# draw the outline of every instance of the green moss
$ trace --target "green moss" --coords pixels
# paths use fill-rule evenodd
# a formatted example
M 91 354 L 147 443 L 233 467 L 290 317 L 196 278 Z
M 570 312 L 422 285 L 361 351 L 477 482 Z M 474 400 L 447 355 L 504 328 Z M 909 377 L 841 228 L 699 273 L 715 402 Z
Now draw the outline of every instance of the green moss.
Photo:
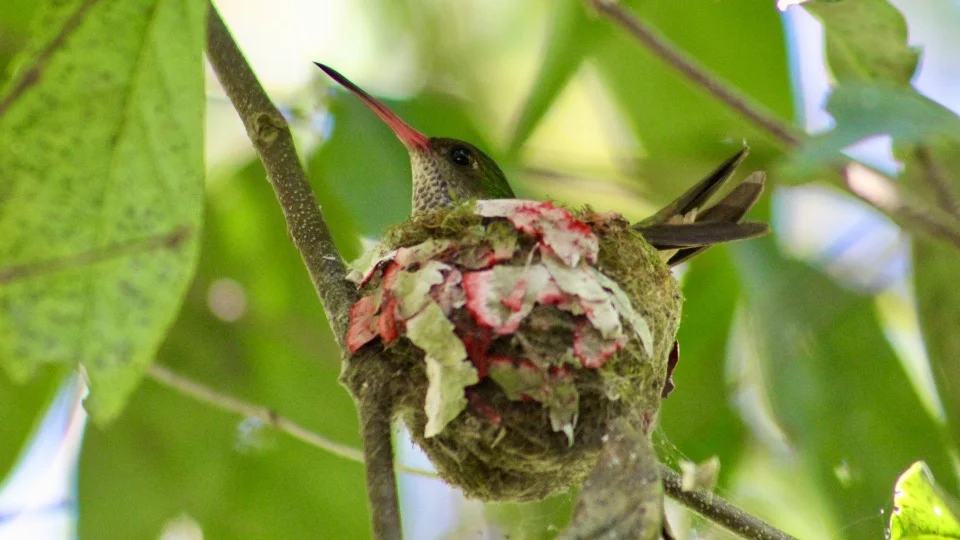
M 406 422 L 415 441 L 426 451 L 444 480 L 461 487 L 468 497 L 491 501 L 519 501 L 540 499 L 579 486 L 596 464 L 610 420 L 624 417 L 648 434 L 655 422 L 666 373 L 667 360 L 678 326 L 682 301 L 678 285 L 656 251 L 623 220 L 603 219 L 588 209 L 573 212 L 576 218 L 589 223 L 601 241 L 597 267 L 625 290 L 635 310 L 646 318 L 654 337 L 653 356 L 648 356 L 642 344 L 635 338 L 600 369 L 574 369 L 574 378 L 580 395 L 579 414 L 572 446 L 564 434 L 552 429 L 547 409 L 537 402 L 512 400 L 489 378 L 469 389 L 471 405 L 434 437 L 423 437 L 426 420 L 424 403 L 427 381 L 422 352 L 404 338 L 385 349 L 376 362 L 350 362 L 344 374 L 345 384 L 376 384 L 395 398 L 397 414 Z M 459 244 L 471 244 L 514 233 L 520 248 L 511 264 L 524 264 L 534 241 L 497 221 L 480 237 L 477 232 L 491 221 L 473 214 L 473 204 L 418 216 L 391 229 L 382 245 L 383 251 L 416 245 L 430 238 L 452 239 Z M 502 418 L 499 426 L 490 421 L 488 411 L 493 411 Z M 367 287 L 378 286 L 375 279 Z

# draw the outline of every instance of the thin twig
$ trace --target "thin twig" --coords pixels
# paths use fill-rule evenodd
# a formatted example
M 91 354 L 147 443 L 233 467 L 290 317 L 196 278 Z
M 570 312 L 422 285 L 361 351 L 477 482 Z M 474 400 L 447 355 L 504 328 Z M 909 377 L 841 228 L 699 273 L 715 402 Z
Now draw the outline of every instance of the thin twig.
M 356 289 L 345 280 L 346 270 L 297 155 L 292 135 L 283 116 L 270 100 L 225 25 L 215 7 L 211 4 L 208 17 L 207 38 L 208 57 L 225 92 L 236 109 L 265 168 L 283 212 L 291 238 L 299 251 L 323 306 L 336 338 L 341 345 L 347 326 L 348 309 L 357 299 Z
M 764 109 L 733 86 L 723 81 L 703 67 L 692 57 L 670 42 L 668 38 L 627 11 L 617 2 L 609 0 L 586 0 L 598 11 L 625 29 L 652 52 L 722 102 L 755 124 L 764 131 L 788 146 L 797 146 L 802 138 L 795 128 L 777 118 L 774 114 Z
M 795 147 L 803 143 L 808 137 L 781 120 L 758 104 L 702 66 L 657 30 L 642 21 L 613 0 L 583 0 L 620 26 L 654 54 L 676 69 L 684 76 L 707 91 L 723 103 L 786 146 Z M 957 217 L 956 209 L 943 212 L 934 212 L 918 201 L 902 198 L 897 207 L 883 207 L 877 205 L 870 199 L 854 192 L 857 196 L 885 213 L 905 228 L 924 233 L 931 237 L 939 239 L 960 248 L 960 221 Z M 849 164 L 840 167 L 840 177 L 846 177 L 846 167 L 861 164 L 851 159 Z M 935 186 L 941 197 L 940 206 L 945 204 L 942 190 Z M 934 177 L 931 182 L 938 181 Z
M 175 373 L 166 367 L 158 364 L 152 364 L 147 371 L 147 376 L 155 382 L 185 396 L 223 411 L 245 417 L 257 418 L 267 426 L 287 434 L 300 441 L 345 459 L 362 463 L 364 459 L 362 450 L 333 441 L 314 432 L 279 414 L 273 409 L 249 403 L 240 399 L 224 394 L 204 385 Z M 402 472 L 430 478 L 438 478 L 434 473 L 420 469 L 397 464 L 397 469 Z
M 847 189 L 857 197 L 893 217 L 902 226 L 926 231 L 931 236 L 960 248 L 960 226 L 950 215 L 935 207 L 925 208 L 914 202 L 892 180 L 870 168 L 855 162 L 846 166 L 842 171 Z
M 683 489 L 680 475 L 667 466 L 661 464 L 660 473 L 666 494 L 680 504 L 698 513 L 744 538 L 755 540 L 795 540 L 793 537 L 734 505 L 712 492 L 697 488 L 690 490 Z

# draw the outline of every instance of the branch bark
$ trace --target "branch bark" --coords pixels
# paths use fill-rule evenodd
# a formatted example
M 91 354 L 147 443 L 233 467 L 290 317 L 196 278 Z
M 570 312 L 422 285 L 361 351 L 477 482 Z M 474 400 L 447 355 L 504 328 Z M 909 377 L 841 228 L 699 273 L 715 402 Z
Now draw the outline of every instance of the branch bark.
M 215 7 L 210 3 L 207 25 L 207 48 L 209 60 L 224 90 L 240 117 L 262 163 L 282 209 L 291 239 L 301 255 L 345 360 L 343 369 L 349 370 L 352 362 L 361 363 L 375 360 L 376 354 L 369 349 L 352 359 L 346 353 L 345 340 L 350 306 L 358 299 L 357 291 L 346 279 L 346 270 L 301 164 L 286 120 L 270 100 L 232 37 Z M 392 403 L 384 401 L 383 394 L 367 390 L 362 383 L 346 384 L 357 402 L 365 451 L 366 479 L 375 537 L 384 540 L 399 539 L 402 534 L 393 460 L 391 431 Z
M 346 332 L 349 307 L 359 298 L 355 288 L 345 280 L 346 270 L 300 162 L 287 121 L 270 100 L 228 30 L 215 7 L 211 3 L 208 16 L 207 41 L 208 58 L 225 92 L 235 108 L 262 163 L 282 209 L 291 238 L 300 253 L 341 349 L 345 350 L 342 340 Z

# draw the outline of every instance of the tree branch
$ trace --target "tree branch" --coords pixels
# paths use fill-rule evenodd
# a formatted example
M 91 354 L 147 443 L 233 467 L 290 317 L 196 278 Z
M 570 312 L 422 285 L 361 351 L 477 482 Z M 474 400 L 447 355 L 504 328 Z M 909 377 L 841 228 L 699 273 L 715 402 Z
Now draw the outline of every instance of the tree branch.
M 208 18 L 207 35 L 209 60 L 224 90 L 241 118 L 255 149 L 265 168 L 286 220 L 288 231 L 304 262 L 338 342 L 344 350 L 342 341 L 347 329 L 347 317 L 349 308 L 358 298 L 356 290 L 345 278 L 346 270 L 297 155 L 292 135 L 285 119 L 268 97 L 225 25 L 215 7 L 211 3 Z
M 734 505 L 712 492 L 698 488 L 687 491 L 683 489 L 680 475 L 667 466 L 661 463 L 660 472 L 666 494 L 680 504 L 692 510 L 744 538 L 756 540 L 795 540 L 793 537 Z
M 685 77 L 699 86 L 785 146 L 794 148 L 805 142 L 807 136 L 775 116 L 734 87 L 719 78 L 697 62 L 657 30 L 642 21 L 613 0 L 584 0 L 598 12 L 618 25 L 635 38 L 638 42 L 677 70 Z M 960 247 L 960 219 L 950 213 L 957 209 L 947 210 L 947 206 L 956 202 L 947 199 L 941 186 L 935 185 L 941 198 L 937 206 L 944 206 L 945 212 L 934 212 L 932 208 L 901 196 L 899 205 L 883 207 L 856 191 L 852 193 L 889 216 L 904 228 L 920 232 L 951 244 L 955 247 Z M 847 168 L 856 165 L 865 166 L 854 160 L 849 160 L 849 164 L 840 168 L 838 178 L 847 177 Z M 934 177 L 932 184 L 940 180 Z
M 348 324 L 349 308 L 359 298 L 355 287 L 345 279 L 346 269 L 323 217 L 296 151 L 292 135 L 285 119 L 266 94 L 214 6 L 210 3 L 207 26 L 207 49 L 210 62 L 226 94 L 237 111 L 260 158 L 282 209 L 290 235 L 303 260 L 343 355 L 345 372 L 354 364 L 376 361 L 376 349 L 369 348 L 352 359 L 347 355 L 344 340 Z M 365 382 L 358 385 L 355 377 L 344 382 L 357 401 L 365 450 L 366 479 L 375 537 L 384 540 L 401 538 L 399 505 L 393 461 L 391 435 L 392 406 L 379 391 L 367 391 Z

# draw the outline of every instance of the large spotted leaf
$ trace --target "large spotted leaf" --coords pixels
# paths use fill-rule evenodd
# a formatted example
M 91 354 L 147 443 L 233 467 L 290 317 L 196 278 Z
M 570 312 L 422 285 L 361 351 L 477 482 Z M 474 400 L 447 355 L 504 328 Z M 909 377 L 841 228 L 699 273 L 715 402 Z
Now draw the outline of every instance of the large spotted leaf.
M 199 0 L 76 0 L 50 3 L 38 13 L 33 41 L 16 64 L 21 68 L 0 99 L 0 293 L 0 365 L 14 381 L 27 381 L 43 364 L 83 365 L 92 392 L 86 405 L 96 420 L 105 421 L 117 415 L 153 356 L 178 309 L 195 263 L 197 233 L 201 223 L 203 92 L 202 57 L 206 4 Z

